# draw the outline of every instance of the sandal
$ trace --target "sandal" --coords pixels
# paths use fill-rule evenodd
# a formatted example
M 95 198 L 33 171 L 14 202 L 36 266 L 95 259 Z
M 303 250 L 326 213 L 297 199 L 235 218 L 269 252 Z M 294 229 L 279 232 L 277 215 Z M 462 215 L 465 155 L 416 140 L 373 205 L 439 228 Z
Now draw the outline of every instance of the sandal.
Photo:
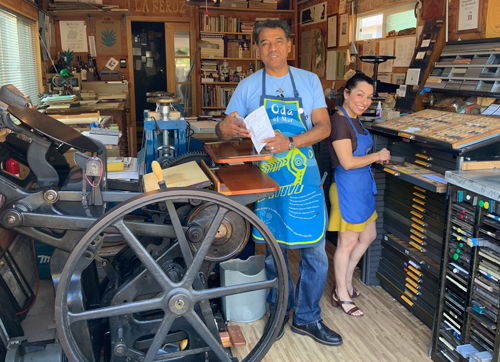
M 361 294 L 360 291 L 356 290 L 353 288 L 353 291 L 351 295 L 350 293 L 350 298 L 353 299 L 351 298 L 356 298 L 360 297 Z M 335 290 L 336 286 L 334 283 L 333 290 Z
M 339 299 L 336 293 L 335 289 L 334 288 L 331 298 L 331 303 L 333 307 L 341 307 L 342 310 L 347 314 L 354 317 L 361 317 L 365 314 L 359 315 L 354 315 L 353 313 L 357 311 L 362 311 L 358 308 L 354 302 L 350 301 L 343 301 Z M 346 311 L 342 308 L 342 304 L 343 306 L 344 304 L 353 305 L 355 306 L 347 311 Z

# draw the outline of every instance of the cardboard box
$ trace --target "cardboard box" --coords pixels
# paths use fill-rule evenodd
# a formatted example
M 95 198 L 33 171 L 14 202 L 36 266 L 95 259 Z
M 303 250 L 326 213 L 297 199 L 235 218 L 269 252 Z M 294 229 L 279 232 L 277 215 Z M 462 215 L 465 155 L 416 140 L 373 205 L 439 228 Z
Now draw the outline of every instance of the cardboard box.
M 249 8 L 258 9 L 276 9 L 278 8 L 278 4 L 277 2 L 269 3 L 264 3 L 256 1 L 249 1 Z

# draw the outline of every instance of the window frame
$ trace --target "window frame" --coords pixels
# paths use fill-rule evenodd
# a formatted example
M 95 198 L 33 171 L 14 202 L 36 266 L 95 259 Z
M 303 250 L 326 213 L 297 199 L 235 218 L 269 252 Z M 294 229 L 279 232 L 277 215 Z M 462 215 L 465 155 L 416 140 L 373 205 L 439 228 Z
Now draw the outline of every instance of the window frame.
M 356 14 L 356 28 L 355 41 L 357 42 L 370 40 L 377 39 L 383 39 L 387 37 L 385 26 L 387 16 L 393 14 L 415 9 L 416 1 L 412 1 L 406 3 L 394 6 L 383 8 L 362 13 Z M 383 15 L 382 30 L 382 36 L 377 38 L 360 39 L 360 24 L 362 19 L 370 17 L 376 16 L 379 15 Z
M 0 87 L 7 84 L 12 84 L 22 92 L 26 96 L 30 98 L 32 104 L 37 105 L 39 101 L 38 95 L 43 92 L 41 68 L 42 60 L 41 61 L 40 43 L 38 33 L 39 24 L 37 19 L 25 14 L 20 13 L 8 7 L 0 5 L 0 9 L 3 13 L 7 13 L 7 16 L 11 16 L 16 18 L 18 36 L 24 41 L 24 37 L 20 36 L 19 30 L 19 26 L 25 27 L 25 30 L 29 32 L 31 38 L 22 45 L 28 48 L 26 49 L 17 48 L 20 57 L 25 54 L 29 53 L 30 62 L 33 63 L 33 67 L 29 71 L 29 75 L 36 79 L 31 79 L 23 84 L 15 84 L 14 79 L 4 79 L 5 84 L 0 84 Z M 0 61 L 7 58 L 8 55 L 3 57 L 3 54 L 0 54 Z M 21 64 L 19 72 L 23 70 L 23 66 Z M 0 34 L 0 41 L 2 41 L 2 34 Z M 30 92 L 25 90 L 27 89 L 32 91 Z

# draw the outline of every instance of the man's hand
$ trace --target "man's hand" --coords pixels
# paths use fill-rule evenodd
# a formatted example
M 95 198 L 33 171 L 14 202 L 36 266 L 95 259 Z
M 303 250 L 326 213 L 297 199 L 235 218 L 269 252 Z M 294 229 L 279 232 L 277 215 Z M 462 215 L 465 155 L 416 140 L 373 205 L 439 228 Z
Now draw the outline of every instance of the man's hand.
M 217 125 L 216 130 L 217 135 L 220 139 L 224 141 L 228 141 L 232 139 L 232 137 L 237 136 L 248 138 L 251 138 L 251 131 L 246 128 L 246 124 L 242 121 L 235 118 L 241 116 L 235 111 L 226 116 L 224 120 Z
M 269 138 L 262 141 L 262 143 L 266 143 L 265 149 L 272 153 L 277 153 L 286 152 L 289 150 L 289 146 L 290 142 L 289 138 L 282 133 L 275 131 L 275 137 Z

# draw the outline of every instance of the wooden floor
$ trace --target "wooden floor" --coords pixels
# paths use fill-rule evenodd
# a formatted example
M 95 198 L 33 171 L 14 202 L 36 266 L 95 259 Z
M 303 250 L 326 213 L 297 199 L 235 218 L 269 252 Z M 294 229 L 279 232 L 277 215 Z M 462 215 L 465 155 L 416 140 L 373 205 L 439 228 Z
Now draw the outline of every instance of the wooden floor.
M 325 346 L 315 342 L 309 337 L 296 334 L 290 330 L 292 320 L 285 328 L 285 336 L 280 340 L 275 342 L 262 361 L 266 362 L 277 361 L 304 361 L 324 362 L 328 361 L 363 362 L 415 362 L 432 361 L 427 355 L 429 349 L 431 334 L 431 330 L 415 317 L 381 287 L 367 286 L 360 281 L 360 273 L 357 269 L 353 286 L 363 294 L 354 301 L 366 313 L 363 317 L 357 318 L 346 315 L 341 309 L 332 307 L 329 301 L 333 283 L 333 275 L 332 256 L 336 247 L 331 243 L 327 241 L 327 252 L 330 261 L 329 274 L 321 302 L 322 316 L 324 323 L 340 334 L 343 339 L 343 344 L 338 347 Z M 245 338 L 251 343 L 252 335 L 247 331 L 252 330 L 260 337 L 268 316 L 265 317 L 244 327 Z M 298 266 L 300 258 L 299 250 L 291 250 L 289 254 L 292 278 L 296 280 L 298 276 Z M 243 347 L 233 348 L 233 353 L 241 360 L 249 352 Z M 256 253 L 262 253 L 263 249 L 258 245 Z

